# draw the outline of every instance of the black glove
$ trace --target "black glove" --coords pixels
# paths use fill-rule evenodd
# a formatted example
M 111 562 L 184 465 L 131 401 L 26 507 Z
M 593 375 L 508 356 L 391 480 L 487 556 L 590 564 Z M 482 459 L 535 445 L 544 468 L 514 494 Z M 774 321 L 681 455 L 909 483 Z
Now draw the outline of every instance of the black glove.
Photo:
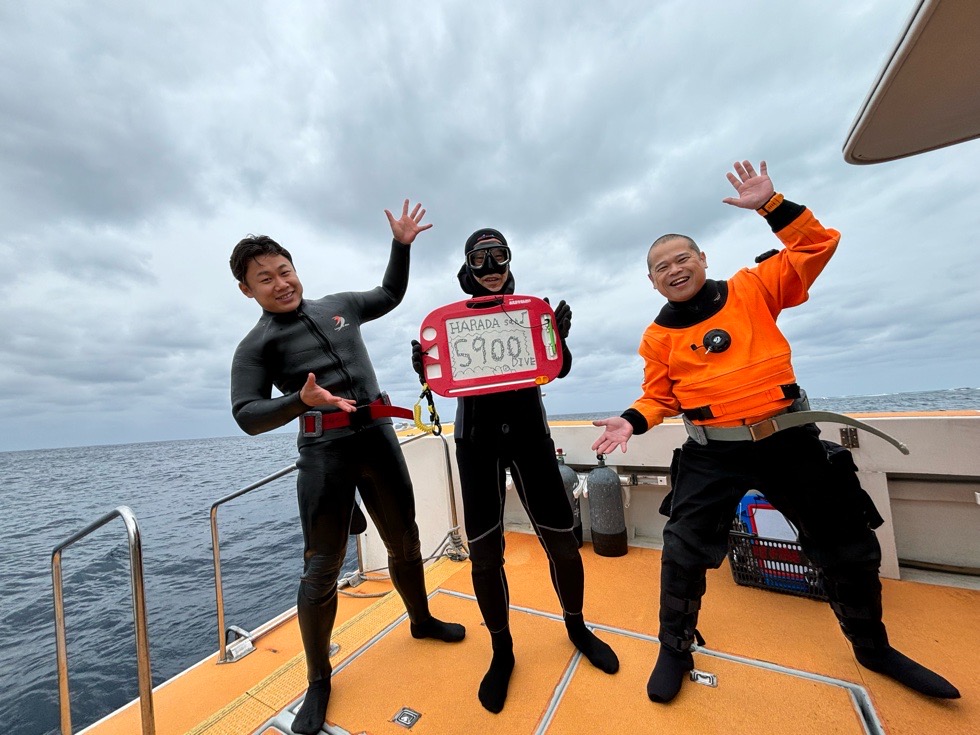
M 417 340 L 412 340 L 412 366 L 421 381 L 424 382 L 423 361 L 422 357 L 423 353 L 421 345 Z
M 559 335 L 563 339 L 567 338 L 570 329 L 572 314 L 571 307 L 562 299 L 554 310 L 557 330 Z

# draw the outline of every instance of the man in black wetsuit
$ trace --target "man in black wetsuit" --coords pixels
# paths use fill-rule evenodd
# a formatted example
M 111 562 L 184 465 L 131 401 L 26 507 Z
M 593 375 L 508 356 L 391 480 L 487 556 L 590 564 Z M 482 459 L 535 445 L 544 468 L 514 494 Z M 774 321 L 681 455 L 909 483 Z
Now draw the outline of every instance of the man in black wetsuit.
M 606 673 L 616 673 L 620 664 L 614 651 L 587 628 L 583 617 L 584 571 L 573 526 L 573 515 L 563 485 L 539 387 L 459 398 L 454 433 L 475 594 L 492 641 L 492 661 L 477 693 L 483 707 L 498 714 L 504 705 L 515 660 L 508 618 L 509 595 L 504 568 L 503 521 L 506 467 L 510 468 L 520 500 L 549 559 L 552 581 L 561 604 L 568 637 L 593 665 Z M 487 227 L 472 234 L 465 244 L 466 261 L 457 275 L 463 291 L 473 296 L 514 293 L 514 279 L 509 267 L 510 252 L 503 234 Z M 564 359 L 559 378 L 569 373 L 572 357 L 565 342 L 571 322 L 571 309 L 562 301 L 554 310 Z M 417 373 L 422 374 L 421 345 L 413 341 L 413 364 Z
M 384 315 L 400 303 L 407 288 L 410 246 L 417 234 L 432 226 L 420 224 L 425 211 L 417 204 L 410 214 L 407 199 L 400 220 L 385 209 L 394 239 L 382 285 L 369 291 L 332 294 L 317 300 L 306 300 L 289 252 L 266 236 L 250 236 L 237 243 L 229 262 L 242 292 L 263 308 L 261 318 L 236 349 L 231 372 L 232 413 L 241 428 L 251 436 L 277 428 L 300 417 L 314 429 L 300 432 L 297 491 L 304 541 L 304 569 L 297 598 L 298 617 L 307 661 L 310 686 L 292 727 L 295 733 L 318 733 L 323 725 L 330 692 L 329 642 L 337 610 L 337 579 L 345 554 L 357 488 L 386 546 L 392 582 L 407 607 L 412 636 L 454 642 L 464 638 L 464 626 L 435 620 L 428 609 L 412 485 L 390 418 L 392 413 L 381 391 L 360 332 L 360 324 Z M 272 398 L 273 385 L 283 394 Z

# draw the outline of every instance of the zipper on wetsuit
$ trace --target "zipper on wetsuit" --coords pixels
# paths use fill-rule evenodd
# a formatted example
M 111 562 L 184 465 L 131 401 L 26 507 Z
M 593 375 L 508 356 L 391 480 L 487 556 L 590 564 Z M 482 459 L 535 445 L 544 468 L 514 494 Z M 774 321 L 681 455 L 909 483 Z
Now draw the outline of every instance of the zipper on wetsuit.
M 299 318 L 318 342 L 328 357 L 335 359 L 338 365 L 338 369 L 347 382 L 348 390 L 352 397 L 356 398 L 356 394 L 354 390 L 353 380 L 343 361 L 333 348 L 329 341 L 319 328 L 314 321 L 299 308 L 296 313 Z

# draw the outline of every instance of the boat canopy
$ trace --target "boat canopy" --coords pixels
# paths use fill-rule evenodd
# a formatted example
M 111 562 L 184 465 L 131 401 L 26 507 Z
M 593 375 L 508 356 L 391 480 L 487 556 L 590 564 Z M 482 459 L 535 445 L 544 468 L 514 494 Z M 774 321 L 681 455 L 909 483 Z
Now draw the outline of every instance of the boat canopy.
M 879 163 L 917 154 L 980 137 L 980 3 L 975 0 L 921 0 L 912 13 L 908 23 L 867 97 L 847 137 L 843 150 L 845 161 L 854 164 Z

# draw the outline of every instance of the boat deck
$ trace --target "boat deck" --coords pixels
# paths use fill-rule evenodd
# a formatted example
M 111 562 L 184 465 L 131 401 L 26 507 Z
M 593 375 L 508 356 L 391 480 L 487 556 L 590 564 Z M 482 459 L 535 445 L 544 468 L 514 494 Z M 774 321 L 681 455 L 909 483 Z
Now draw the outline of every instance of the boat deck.
M 915 693 L 858 666 L 826 603 L 734 584 L 727 565 L 710 573 L 699 627 L 708 644 L 695 654 L 696 669 L 715 676 L 717 686 L 686 682 L 675 702 L 665 706 L 649 702 L 644 685 L 656 658 L 660 552 L 632 546 L 624 558 L 599 558 L 588 543 L 582 550 L 586 571 L 586 620 L 619 654 L 622 669 L 612 677 L 595 670 L 567 641 L 544 554 L 534 535 L 507 533 L 506 568 L 510 587 L 516 664 L 505 709 L 496 716 L 482 709 L 475 695 L 491 653 L 473 592 L 468 563 L 439 559 L 426 572 L 434 615 L 467 625 L 465 641 L 451 644 L 411 639 L 402 604 L 393 593 L 379 599 L 342 596 L 335 637 L 333 692 L 328 712 L 327 733 L 412 733 L 416 735 L 456 733 L 660 733 L 664 732 L 806 734 L 886 732 L 892 735 L 976 733 L 980 722 L 980 677 L 977 654 L 980 649 L 980 591 L 884 579 L 885 620 L 894 646 L 953 681 L 964 698 L 942 702 Z M 306 686 L 304 657 L 295 618 L 288 616 L 256 641 L 257 651 L 234 664 L 218 665 L 209 658 L 158 688 L 153 699 L 158 734 L 285 734 Z M 85 731 L 99 735 L 140 732 L 139 708 L 131 705 Z M 387 590 L 388 581 L 367 581 L 355 589 L 357 595 Z M 394 721 L 403 707 L 421 715 L 410 729 Z

